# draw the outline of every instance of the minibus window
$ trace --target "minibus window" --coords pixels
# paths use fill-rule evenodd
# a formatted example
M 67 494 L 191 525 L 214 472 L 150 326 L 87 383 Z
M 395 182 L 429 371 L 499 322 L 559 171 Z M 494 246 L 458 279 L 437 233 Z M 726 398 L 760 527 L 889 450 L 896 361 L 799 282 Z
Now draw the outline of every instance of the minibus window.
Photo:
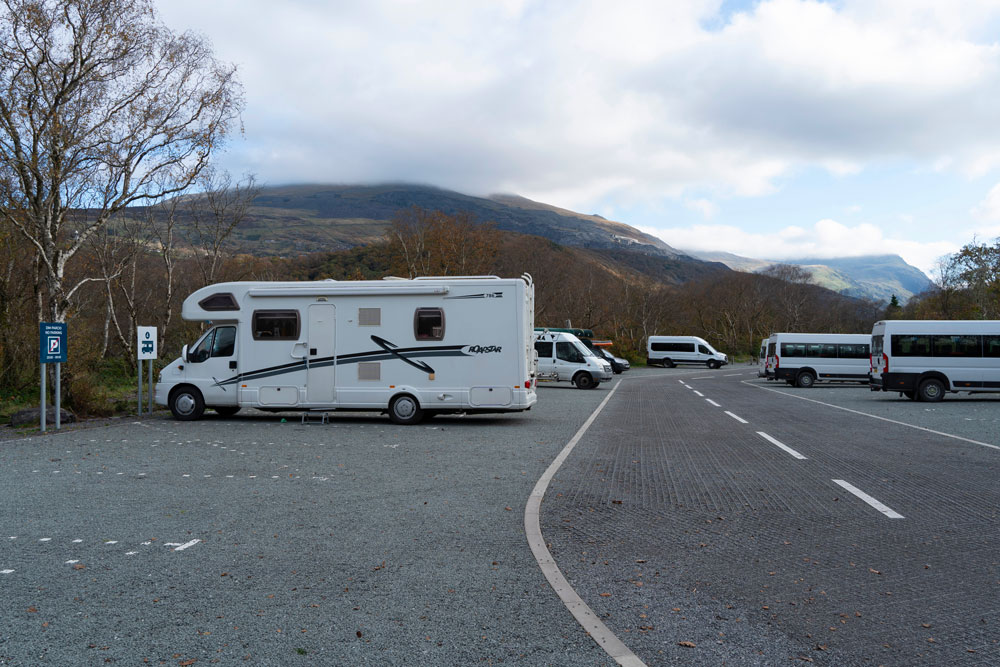
M 880 334 L 872 337 L 872 343 L 871 356 L 881 357 L 883 353 L 883 342 L 884 336 Z
M 961 336 L 937 335 L 932 337 L 933 355 L 936 357 L 981 357 L 982 355 L 979 336 Z
M 837 358 L 837 344 L 822 344 L 820 348 L 820 352 L 819 356 L 822 358 Z
M 1000 357 L 1000 335 L 985 335 L 983 338 L 983 357 Z
M 930 336 L 894 335 L 891 338 L 891 350 L 892 356 L 905 357 L 932 357 Z
M 552 342 L 536 341 L 534 345 L 539 359 L 551 359 L 553 346 Z

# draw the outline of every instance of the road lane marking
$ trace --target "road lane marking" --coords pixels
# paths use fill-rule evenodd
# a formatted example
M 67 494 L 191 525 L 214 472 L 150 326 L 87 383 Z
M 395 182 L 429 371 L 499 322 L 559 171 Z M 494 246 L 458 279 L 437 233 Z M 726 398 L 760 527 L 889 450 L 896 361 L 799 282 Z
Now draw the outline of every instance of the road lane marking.
M 974 440 L 960 436 L 942 432 L 892 419 L 887 418 L 805 397 L 766 387 L 761 386 L 752 382 L 742 381 L 741 382 L 762 390 L 778 393 L 784 396 L 811 402 L 837 409 L 891 423 L 958 440 L 994 449 L 1000 450 L 1000 446 Z
M 713 376 L 701 376 L 697 377 L 689 378 L 692 380 L 712 379 L 713 379 Z
M 729 415 L 729 416 L 743 424 L 748 424 L 749 422 L 729 411 L 725 411 L 725 414 Z
M 706 397 L 706 401 L 712 405 L 716 407 L 721 407 L 721 405 L 710 399 L 707 399 Z
M 538 481 L 529 497 L 524 514 L 524 527 L 531 551 L 548 582 L 570 612 L 588 634 L 617 662 L 624 667 L 646 667 L 644 663 L 604 624 L 569 584 L 555 562 L 546 545 L 540 526 L 540 505 L 550 481 L 574 448 L 609 401 L 622 382 L 618 382 L 549 466 Z
M 7 575 L 15 572 L 15 570 L 11 569 L 3 569 L 5 570 L 0 570 L 0 574 Z
M 704 397 L 704 394 L 696 390 L 694 390 L 694 393 L 700 397 Z
M 181 551 L 193 546 L 201 541 L 200 539 L 194 539 L 190 541 L 175 548 L 174 551 Z
M 807 460 L 807 458 L 795 450 L 787 446 L 763 431 L 758 431 L 757 434 L 791 455 L 796 458 L 802 460 Z
M 727 374 L 722 377 L 729 377 L 740 376 L 744 374 L 742 373 L 737 373 L 733 374 Z
M 898 519 L 904 518 L 903 515 L 899 514 L 871 496 L 843 480 L 834 479 L 832 481 L 862 500 L 880 512 L 884 514 L 889 518 Z

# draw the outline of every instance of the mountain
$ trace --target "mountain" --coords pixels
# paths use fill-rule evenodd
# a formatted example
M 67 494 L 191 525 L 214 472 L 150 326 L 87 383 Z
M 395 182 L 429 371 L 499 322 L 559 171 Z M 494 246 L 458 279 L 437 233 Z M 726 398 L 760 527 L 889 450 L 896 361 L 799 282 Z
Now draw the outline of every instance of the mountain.
M 597 249 L 628 249 L 662 257 L 691 261 L 682 254 L 659 239 L 620 222 L 611 221 L 599 216 L 581 214 L 512 195 L 472 196 L 429 186 L 402 184 L 375 185 L 294 185 L 262 188 L 232 240 L 239 250 L 254 254 L 283 254 L 344 249 L 369 243 L 380 238 L 397 212 L 416 206 L 452 215 L 462 212 L 470 213 L 478 222 L 493 222 L 501 230 L 541 236 L 565 245 Z
M 902 305 L 913 296 L 931 287 L 933 283 L 922 271 L 908 264 L 899 255 L 879 255 L 837 258 L 811 258 L 780 260 L 766 260 L 743 257 L 729 253 L 686 251 L 690 256 L 709 261 L 721 262 L 733 270 L 749 272 L 758 272 L 776 263 L 799 266 L 810 272 L 814 283 L 845 295 L 888 303 L 894 294 Z

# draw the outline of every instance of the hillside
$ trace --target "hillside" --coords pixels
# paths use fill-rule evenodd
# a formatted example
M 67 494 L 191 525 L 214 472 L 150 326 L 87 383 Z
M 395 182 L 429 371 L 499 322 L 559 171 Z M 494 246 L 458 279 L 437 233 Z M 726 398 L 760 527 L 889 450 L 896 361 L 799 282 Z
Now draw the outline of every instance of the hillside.
M 809 271 L 815 284 L 848 296 L 868 299 L 887 304 L 895 294 L 901 303 L 906 303 L 911 297 L 930 288 L 932 284 L 929 278 L 918 269 L 908 264 L 899 255 L 880 255 L 840 258 L 811 258 L 782 260 L 778 261 L 743 257 L 729 253 L 687 251 L 690 256 L 707 261 L 721 262 L 733 270 L 748 272 L 758 272 L 776 263 L 795 265 Z
M 493 222 L 501 230 L 541 236 L 565 245 L 587 248 L 608 249 L 625 248 L 663 257 L 682 257 L 681 253 L 656 238 L 622 223 L 607 220 L 598 216 L 585 215 L 511 195 L 476 197 L 428 186 L 401 184 L 376 185 L 295 185 L 264 188 L 253 202 L 246 219 L 234 235 L 233 243 L 237 250 L 257 255 L 284 255 L 321 250 L 338 250 L 365 244 L 379 239 L 399 211 L 415 206 L 448 214 L 469 213 L 479 222 Z

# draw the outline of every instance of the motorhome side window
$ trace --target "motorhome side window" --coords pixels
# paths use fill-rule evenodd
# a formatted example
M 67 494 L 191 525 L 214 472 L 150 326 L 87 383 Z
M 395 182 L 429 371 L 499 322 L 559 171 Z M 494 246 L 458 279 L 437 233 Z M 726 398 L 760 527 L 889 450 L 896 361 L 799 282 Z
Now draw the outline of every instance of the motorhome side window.
M 414 318 L 414 332 L 416 340 L 443 340 L 445 328 L 445 321 L 443 309 L 439 308 L 418 308 L 415 313 Z
M 252 323 L 253 339 L 258 340 L 297 340 L 299 336 L 299 313 L 295 310 L 259 310 L 253 312 Z
M 553 346 L 552 342 L 536 341 L 535 344 L 535 349 L 540 360 L 541 359 L 550 359 L 552 356 Z

